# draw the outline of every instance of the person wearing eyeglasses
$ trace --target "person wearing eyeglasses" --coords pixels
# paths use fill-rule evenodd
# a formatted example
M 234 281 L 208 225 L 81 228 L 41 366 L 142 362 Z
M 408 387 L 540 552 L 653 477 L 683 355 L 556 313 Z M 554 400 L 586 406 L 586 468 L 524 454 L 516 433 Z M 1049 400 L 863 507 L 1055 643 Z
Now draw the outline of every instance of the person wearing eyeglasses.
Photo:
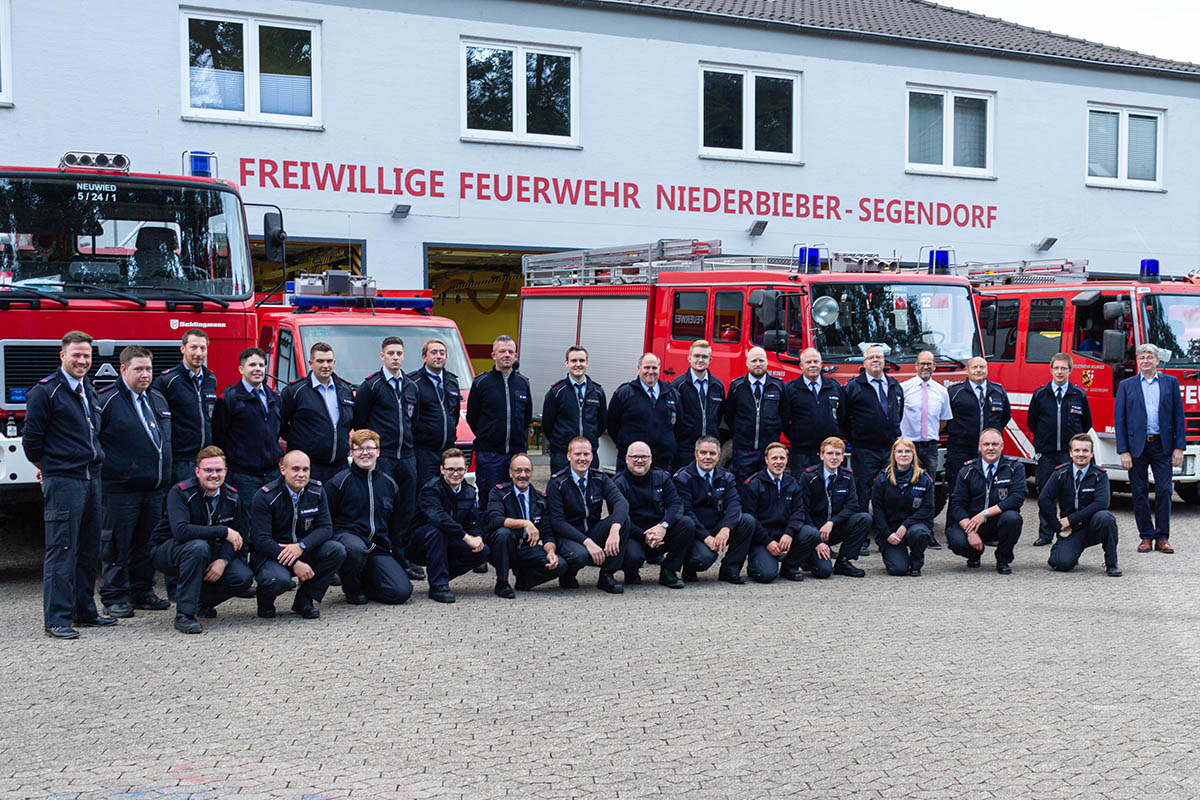
M 566 573 L 566 562 L 557 555 L 557 542 L 545 518 L 546 502 L 544 495 L 531 485 L 532 463 L 526 454 L 517 454 L 511 457 L 509 464 L 510 481 L 499 484 L 491 489 L 484 517 L 485 540 L 492 554 L 492 562 L 497 574 L 495 595 L 512 600 L 516 595 L 508 581 L 510 570 L 516 574 L 516 588 L 524 592 Z
M 663 470 L 652 468 L 652 456 L 650 448 L 645 442 L 632 442 L 626 454 L 626 470 L 615 477 L 614 482 L 630 505 L 629 532 L 623 564 L 625 584 L 641 585 L 639 570 L 647 561 L 660 565 L 659 583 L 673 589 L 684 588 L 684 582 L 678 576 L 694 539 L 694 526 L 691 519 L 683 515 L 683 506 L 670 474 Z
M 413 561 L 426 567 L 429 584 L 428 597 L 438 603 L 454 603 L 456 599 L 449 587 L 450 580 L 487 563 L 492 554 L 482 535 L 482 519 L 478 508 L 475 488 L 465 481 L 467 468 L 464 454 L 458 448 L 449 448 L 442 453 L 441 475 L 422 486 L 418 497 L 417 512 L 410 540 L 409 556 Z
M 339 573 L 347 603 L 360 606 L 370 601 L 392 605 L 406 603 L 414 590 L 407 572 L 391 552 L 407 521 L 397 500 L 398 486 L 390 476 L 376 468 L 380 452 L 378 433 L 366 428 L 356 431 L 348 438 L 352 464 L 334 476 L 323 486 L 331 515 L 334 540 L 343 544 L 346 554 Z

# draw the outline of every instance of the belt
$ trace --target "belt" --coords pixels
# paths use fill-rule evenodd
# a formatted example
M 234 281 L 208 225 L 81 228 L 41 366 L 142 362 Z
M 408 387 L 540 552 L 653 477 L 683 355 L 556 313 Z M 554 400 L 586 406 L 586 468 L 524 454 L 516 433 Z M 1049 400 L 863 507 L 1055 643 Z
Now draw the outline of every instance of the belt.
M 1156 434 L 1157 435 L 1148 435 L 1146 438 L 1147 441 L 1159 441 L 1161 438 L 1161 436 Z

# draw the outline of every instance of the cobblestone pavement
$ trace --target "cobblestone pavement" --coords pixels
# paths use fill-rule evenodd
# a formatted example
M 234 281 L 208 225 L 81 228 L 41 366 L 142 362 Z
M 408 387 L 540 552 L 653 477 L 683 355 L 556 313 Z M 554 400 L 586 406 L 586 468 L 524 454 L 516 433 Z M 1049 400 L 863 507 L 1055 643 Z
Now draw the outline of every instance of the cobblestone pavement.
M 1051 574 L 1045 548 L 1033 548 L 1033 506 L 1029 504 L 1012 577 L 968 569 L 947 551 L 931 552 L 923 578 L 888 578 L 873 550 L 866 578 L 731 587 L 708 576 L 679 592 L 648 583 L 611 598 L 586 585 L 573 593 L 547 587 L 507 602 L 491 595 L 491 578 L 472 574 L 456 581 L 457 605 L 437 606 L 419 590 L 407 607 L 349 607 L 334 587 L 318 621 L 256 619 L 252 599 L 227 602 L 202 636 L 180 636 L 171 628 L 172 612 L 144 612 L 110 630 L 87 629 L 77 642 L 51 642 L 40 631 L 40 541 L 8 536 L 0 561 L 0 715 L 0 797 L 99 800 L 261 798 L 734 797 L 890 798 L 1200 798 L 1200 611 L 1200 511 L 1175 504 L 1176 555 L 1136 554 L 1129 497 L 1117 495 L 1124 579 L 1105 578 L 1099 548 L 1089 549 L 1075 574 Z

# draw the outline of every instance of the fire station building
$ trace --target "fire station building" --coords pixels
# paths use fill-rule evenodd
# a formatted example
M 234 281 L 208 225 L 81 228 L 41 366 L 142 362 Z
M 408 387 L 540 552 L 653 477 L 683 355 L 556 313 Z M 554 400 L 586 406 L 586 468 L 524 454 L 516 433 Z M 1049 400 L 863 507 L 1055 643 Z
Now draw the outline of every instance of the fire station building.
M 247 202 L 278 205 L 285 215 L 289 271 L 346 267 L 375 275 L 381 288 L 428 287 L 435 293 L 435 311 L 457 319 L 477 359 L 497 332 L 515 332 L 521 254 L 558 249 L 632 244 L 667 237 L 721 239 L 726 253 L 787 255 L 800 243 L 915 262 L 928 245 L 952 248 L 958 262 L 1064 257 L 1089 259 L 1093 268 L 1131 271 L 1142 257 L 1158 257 L 1167 273 L 1197 267 L 1200 161 L 1200 68 L 911 0 L 357 0 L 172 3 L 149 0 L 104 4 L 0 0 L 0 132 L 6 164 L 52 166 L 67 149 L 127 152 L 135 172 L 178 173 L 185 149 L 217 152 L 219 176 L 238 183 Z M 264 287 L 280 278 L 276 266 L 258 275 Z

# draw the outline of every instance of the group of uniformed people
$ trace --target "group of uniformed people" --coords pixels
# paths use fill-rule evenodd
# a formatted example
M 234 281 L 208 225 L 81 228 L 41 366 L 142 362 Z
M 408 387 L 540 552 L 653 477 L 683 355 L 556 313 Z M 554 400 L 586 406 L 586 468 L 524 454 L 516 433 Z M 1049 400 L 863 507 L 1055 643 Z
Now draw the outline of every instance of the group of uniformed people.
M 862 372 L 844 386 L 828 376 L 815 348 L 801 353 L 802 374 L 786 384 L 768 373 L 765 350 L 748 350 L 747 373 L 726 386 L 710 372 L 711 346 L 696 340 L 689 351 L 690 369 L 670 383 L 659 380 L 659 358 L 647 352 L 638 360 L 638 376 L 609 395 L 587 374 L 588 352 L 577 344 L 566 351 L 567 376 L 546 391 L 541 415 L 553 472 L 544 495 L 531 485 L 532 464 L 525 452 L 533 399 L 510 336 L 493 342 L 494 368 L 474 378 L 465 413 L 474 435 L 477 490 L 465 480 L 469 460 L 454 444 L 461 399 L 457 377 L 445 369 L 446 344 L 434 338 L 422 344 L 422 367 L 404 374 L 404 341 L 392 335 L 382 340 L 380 369 L 354 388 L 336 374 L 333 348 L 319 341 L 309 350 L 309 374 L 276 391 L 266 385 L 266 353 L 249 347 L 239 355 L 240 380 L 218 397 L 204 330 L 191 328 L 181 339 L 182 362 L 154 376 L 150 350 L 130 345 L 120 353 L 120 379 L 98 394 L 89 381 L 92 337 L 76 330 L 62 337 L 61 368 L 30 390 L 23 439 L 26 455 L 41 471 L 45 511 L 44 626 L 53 638 L 75 638 L 75 626 L 107 626 L 136 611 L 171 607 L 154 589 L 154 570 L 164 573 L 180 632 L 197 633 L 226 598 L 256 596 L 259 617 L 275 617 L 275 599 L 294 589 L 292 612 L 312 620 L 329 585 L 339 582 L 349 604 L 404 603 L 422 578 L 435 602 L 454 602 L 450 579 L 492 565 L 499 597 L 551 581 L 573 589 L 584 566 L 599 567 L 598 588 L 613 594 L 640 582 L 645 563 L 659 565 L 659 584 L 679 589 L 719 561 L 719 580 L 743 585 L 742 567 L 754 581 L 865 575 L 855 564 L 874 538 L 888 574 L 919 576 L 933 535 L 938 437 L 947 434 L 947 545 L 977 568 L 985 545 L 994 546 L 997 572 L 1010 574 L 1026 490 L 1024 465 L 1001 451 L 1011 408 L 1003 387 L 987 380 L 987 361 L 970 359 L 967 380 L 946 389 L 932 379 L 939 356 L 926 350 L 916 358 L 917 375 L 901 384 L 885 373 L 882 347 L 866 348 Z M 1071 356 L 1059 353 L 1051 360 L 1051 381 L 1032 395 L 1028 421 L 1038 450 L 1039 545 L 1052 543 L 1050 567 L 1069 571 L 1087 545 L 1103 545 L 1107 575 L 1120 576 L 1107 474 L 1093 462 L 1087 394 L 1069 382 Z M 1168 551 L 1168 503 L 1151 524 L 1145 472 L 1182 457 L 1182 407 L 1175 379 L 1157 373 L 1157 352 L 1145 344 L 1138 351 L 1139 375 L 1122 384 L 1117 406 L 1118 440 L 1133 486 L 1142 551 Z M 615 479 L 592 466 L 599 438 L 606 431 L 620 450 Z M 732 472 L 720 467 L 722 439 L 732 441 Z M 100 562 L 102 615 L 92 597 Z M 856 470 L 843 464 L 850 449 Z

